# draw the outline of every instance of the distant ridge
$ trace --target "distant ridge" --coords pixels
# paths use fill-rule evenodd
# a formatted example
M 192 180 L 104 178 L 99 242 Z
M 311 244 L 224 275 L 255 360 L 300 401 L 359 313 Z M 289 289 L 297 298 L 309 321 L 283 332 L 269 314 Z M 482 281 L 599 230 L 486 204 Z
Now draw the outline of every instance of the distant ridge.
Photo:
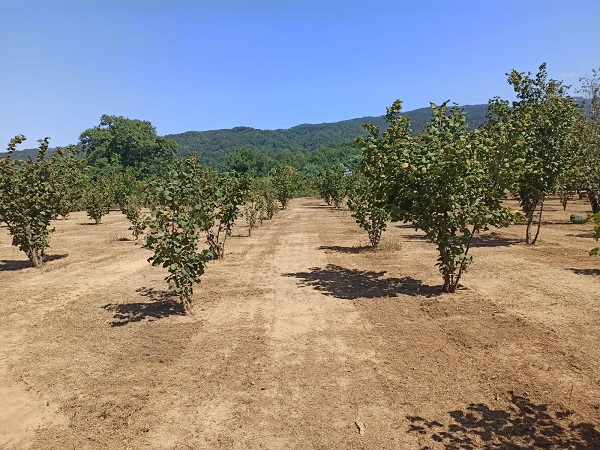
M 228 129 L 201 131 L 191 131 L 163 136 L 178 143 L 178 156 L 196 155 L 203 164 L 218 166 L 223 166 L 227 160 L 227 156 L 240 147 L 252 147 L 270 156 L 274 156 L 282 152 L 304 151 L 311 152 L 321 147 L 340 146 L 352 144 L 357 136 L 366 136 L 366 131 L 361 127 L 365 123 L 372 123 L 384 130 L 387 124 L 382 116 L 367 116 L 330 123 L 312 124 L 301 124 L 287 129 L 265 130 L 241 126 Z M 487 103 L 476 105 L 460 105 L 466 113 L 469 127 L 474 128 L 484 123 L 487 112 Z M 402 113 L 411 119 L 411 126 L 414 131 L 421 131 L 431 119 L 431 108 L 425 107 Z M 14 157 L 20 159 L 35 158 L 37 149 L 27 149 L 15 152 Z M 573 97 L 580 105 L 585 100 L 580 97 Z M 589 116 L 589 104 L 587 104 L 584 112 Z M 51 155 L 56 149 L 50 149 L 47 154 Z
M 261 151 L 268 155 L 273 156 L 282 151 L 293 151 L 304 150 L 310 152 L 322 147 L 343 145 L 352 143 L 356 137 L 367 135 L 362 126 L 365 123 L 372 123 L 384 129 L 387 124 L 382 116 L 367 116 L 338 122 L 315 124 L 302 124 L 286 129 L 264 130 L 247 127 L 237 127 L 229 129 L 202 131 L 189 131 L 182 133 L 165 135 L 165 137 L 173 140 L 178 143 L 180 156 L 194 154 L 198 156 L 199 160 L 206 164 L 219 166 L 224 164 L 228 155 L 240 147 L 251 147 Z M 487 104 L 462 106 L 467 115 L 468 126 L 475 128 L 484 122 L 487 111 Z M 412 130 L 419 131 L 431 120 L 431 109 L 426 107 L 403 113 L 411 119 Z

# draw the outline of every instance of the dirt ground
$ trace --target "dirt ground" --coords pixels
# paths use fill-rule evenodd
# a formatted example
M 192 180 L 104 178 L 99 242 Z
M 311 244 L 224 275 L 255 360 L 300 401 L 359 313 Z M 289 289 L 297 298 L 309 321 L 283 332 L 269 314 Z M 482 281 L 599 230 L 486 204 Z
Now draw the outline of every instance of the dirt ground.
M 11 246 L 6 228 L 0 228 L 0 449 L 600 449 L 600 259 L 586 255 L 593 245 L 591 224 L 569 224 L 570 213 L 588 211 L 585 201 L 571 203 L 566 212 L 550 201 L 537 246 L 523 245 L 524 225 L 487 232 L 474 243 L 474 260 L 457 294 L 440 294 L 442 280 L 435 266 L 436 249 L 407 225 L 391 224 L 384 238 L 384 250 L 373 252 L 363 247 L 369 242 L 347 211 L 334 211 L 317 199 L 300 198 L 249 236 L 240 226 L 228 243 L 226 260 L 211 262 L 200 286 L 195 289 L 196 314 L 184 317 L 179 306 L 167 293 L 163 270 L 147 264 L 148 252 L 129 239 L 128 222 L 120 213 L 111 212 L 99 227 L 91 225 L 83 212 L 56 222 L 46 267 L 32 269 L 21 252 Z

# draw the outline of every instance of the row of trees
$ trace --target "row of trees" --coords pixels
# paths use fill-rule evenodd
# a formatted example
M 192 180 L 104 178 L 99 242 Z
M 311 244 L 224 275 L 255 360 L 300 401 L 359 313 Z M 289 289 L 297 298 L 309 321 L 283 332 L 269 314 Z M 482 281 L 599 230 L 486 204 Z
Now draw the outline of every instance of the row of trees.
M 60 149 L 50 158 L 46 158 L 49 142 L 48 138 L 41 140 L 36 160 L 22 161 L 10 158 L 17 145 L 26 140 L 21 134 L 10 141 L 7 150 L 7 155 L 0 160 L 0 222 L 5 222 L 12 237 L 12 244 L 16 246 L 28 256 L 34 266 L 38 266 L 42 264 L 45 251 L 49 244 L 50 235 L 53 230 L 49 223 L 60 215 L 65 216 L 70 212 L 69 204 L 74 187 L 78 182 L 73 176 L 80 168 L 80 162 L 73 157 L 74 149 Z
M 88 165 L 86 160 L 77 157 L 77 148 L 60 149 L 47 159 L 48 139 L 41 140 L 37 158 L 24 161 L 11 158 L 17 146 L 26 139 L 19 135 L 10 142 L 6 156 L 0 159 L 0 221 L 6 223 L 14 245 L 26 253 L 34 266 L 42 265 L 52 230 L 51 222 L 61 216 L 65 220 L 73 210 L 85 209 L 89 217 L 98 224 L 111 207 L 119 207 L 131 222 L 130 230 L 137 240 L 146 228 L 150 229 L 144 245 L 155 252 L 148 260 L 154 265 L 162 265 L 170 272 L 166 279 L 170 289 L 178 294 L 186 311 L 192 310 L 193 284 L 199 282 L 207 260 L 224 258 L 226 238 L 231 235 L 236 220 L 245 214 L 250 231 L 256 226 L 256 221 L 270 220 L 279 209 L 278 201 L 283 209 L 300 185 L 299 173 L 293 167 L 279 167 L 271 177 L 260 179 L 234 172 L 220 173 L 202 166 L 193 158 L 174 160 L 165 167 L 161 176 L 141 178 L 137 165 L 123 167 L 120 158 L 108 153 L 96 160 L 94 165 Z M 148 208 L 152 211 L 150 215 L 143 213 Z
M 454 292 L 470 260 L 469 251 L 473 236 L 493 226 L 506 226 L 521 217 L 503 206 L 502 200 L 512 194 L 518 199 L 527 222 L 525 241 L 532 245 L 538 238 L 545 197 L 553 193 L 585 187 L 594 211 L 598 212 L 600 144 L 599 73 L 584 81 L 583 88 L 591 97 L 591 120 L 585 119 L 561 82 L 547 79 L 546 65 L 542 65 L 536 75 L 514 71 L 507 76 L 518 97 L 513 103 L 497 98 L 489 101 L 487 123 L 474 130 L 468 129 L 465 114 L 458 106 L 432 105 L 432 121 L 424 131 L 414 134 L 408 117 L 401 115 L 401 100 L 392 104 L 385 117 L 388 127 L 382 132 L 374 125 L 365 125 L 367 136 L 356 139 L 362 151 L 362 170 L 351 173 L 335 157 L 325 165 L 312 168 L 312 184 L 329 203 L 338 207 L 346 197 L 357 222 L 368 232 L 371 244 L 376 247 L 389 219 L 407 222 L 423 232 L 439 249 L 438 265 L 444 279 L 444 291 Z M 51 220 L 83 207 L 97 224 L 115 203 L 131 221 L 131 228 L 136 239 L 148 225 L 152 229 L 145 244 L 156 251 L 151 261 L 169 268 L 169 285 L 180 294 L 186 310 L 191 306 L 192 285 L 202 276 L 206 259 L 223 257 L 226 240 L 236 219 L 244 212 L 250 232 L 257 222 L 273 217 L 275 198 L 284 208 L 306 179 L 291 165 L 270 166 L 254 151 L 235 152 L 229 162 L 235 173 L 218 173 L 201 166 L 195 159 L 176 160 L 174 142 L 159 137 L 149 122 L 102 115 L 100 125 L 82 132 L 79 144 L 88 160 L 76 157 L 74 148 L 59 151 L 47 159 L 48 139 L 41 141 L 36 161 L 17 161 L 10 157 L 25 137 L 19 136 L 10 142 L 7 155 L 0 160 L 0 219 L 7 224 L 15 244 L 28 255 L 34 265 L 40 265 L 49 241 Z M 152 208 L 152 218 L 142 215 L 143 206 Z M 268 173 L 268 177 L 259 182 L 255 177 Z M 208 248 L 202 247 L 201 235 Z
M 583 88 L 591 100 L 591 117 L 586 119 L 561 82 L 547 78 L 546 64 L 542 64 L 536 76 L 514 70 L 508 74 L 508 81 L 514 88 L 517 100 L 513 102 L 495 98 L 489 101 L 487 123 L 473 130 L 468 128 L 464 111 L 457 106 L 431 104 L 432 120 L 424 132 L 414 133 L 409 118 L 402 115 L 401 100 L 396 101 L 387 111 L 385 118 L 389 126 L 382 132 L 376 125 L 366 124 L 367 137 L 359 137 L 356 141 L 363 151 L 362 172 L 361 176 L 342 177 L 338 169 L 324 172 L 318 186 L 321 196 L 335 207 L 346 197 L 358 224 L 368 232 L 371 244 L 375 247 L 388 219 L 410 223 L 436 245 L 439 255 L 437 264 L 444 280 L 443 291 L 455 292 L 463 273 L 472 259 L 469 253 L 473 236 L 492 227 L 506 226 L 524 218 L 526 222 L 525 243 L 534 245 L 540 233 L 544 201 L 549 195 L 582 190 L 587 191 L 594 214 L 598 212 L 600 145 L 600 96 L 598 71 L 594 71 L 593 79 L 583 79 Z M 503 200 L 513 195 L 519 202 L 522 214 L 505 207 Z M 598 249 L 593 249 L 589 254 L 598 254 Z M 600 214 L 593 216 L 598 223 Z

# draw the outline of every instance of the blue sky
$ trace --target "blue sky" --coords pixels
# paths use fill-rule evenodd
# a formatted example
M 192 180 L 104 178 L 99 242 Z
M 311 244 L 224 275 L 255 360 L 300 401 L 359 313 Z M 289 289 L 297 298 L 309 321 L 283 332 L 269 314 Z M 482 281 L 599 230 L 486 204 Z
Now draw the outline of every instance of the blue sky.
M 98 125 L 102 113 L 152 121 L 159 134 L 248 126 L 264 129 L 286 128 L 303 123 L 323 123 L 383 113 L 396 98 L 404 99 L 405 111 L 450 99 L 460 104 L 484 103 L 493 96 L 513 99 L 505 74 L 512 69 L 535 72 L 542 62 L 547 62 L 550 76 L 577 87 L 579 78 L 600 67 L 600 1 L 467 0 L 369 0 L 195 0 L 0 0 L 0 90 L 0 147 L 16 134 L 25 134 L 29 141 L 20 148 L 34 147 L 37 139 L 50 136 L 52 146 L 76 143 L 82 130 Z

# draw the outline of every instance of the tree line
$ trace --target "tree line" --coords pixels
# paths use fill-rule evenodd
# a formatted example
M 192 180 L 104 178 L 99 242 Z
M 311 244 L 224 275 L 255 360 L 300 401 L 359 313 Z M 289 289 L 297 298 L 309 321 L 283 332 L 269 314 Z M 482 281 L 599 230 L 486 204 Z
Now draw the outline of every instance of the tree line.
M 551 195 L 559 195 L 565 207 L 568 200 L 578 193 L 586 194 L 593 213 L 582 219 L 595 221 L 595 240 L 600 238 L 600 214 L 598 202 L 600 189 L 600 71 L 594 71 L 591 78 L 582 79 L 582 91 L 589 99 L 590 116 L 586 117 L 574 99 L 568 95 L 568 87 L 558 80 L 548 79 L 546 65 L 542 63 L 536 75 L 514 70 L 507 74 L 509 83 L 514 89 L 517 99 L 512 102 L 498 98 L 491 99 L 488 104 L 487 121 L 475 129 L 468 128 L 465 111 L 457 105 L 431 104 L 432 119 L 426 129 L 417 133 L 413 132 L 410 119 L 402 114 L 402 101 L 398 100 L 387 109 L 385 130 L 374 124 L 365 124 L 368 135 L 355 140 L 362 150 L 360 175 L 345 177 L 339 170 L 326 172 L 318 190 L 328 204 L 339 205 L 345 197 L 358 224 L 368 232 L 371 245 L 376 246 L 388 220 L 405 222 L 424 232 L 427 239 L 436 246 L 439 254 L 437 264 L 444 280 L 443 292 L 455 292 L 462 275 L 473 259 L 469 254 L 473 236 L 492 227 L 503 227 L 522 220 L 526 223 L 524 240 L 527 245 L 535 244 L 540 233 L 545 200 Z M 511 211 L 503 201 L 511 196 L 519 202 L 520 211 Z M 599 248 L 593 248 L 589 255 L 599 255 Z
M 561 81 L 548 79 L 545 63 L 535 75 L 514 70 L 506 75 L 518 98 L 513 103 L 496 97 L 488 102 L 486 121 L 476 128 L 470 126 L 464 109 L 446 102 L 439 105 L 431 104 L 428 125 L 415 131 L 399 100 L 386 110 L 385 125 L 364 124 L 365 133 L 357 137 L 354 144 L 321 148 L 312 152 L 291 152 L 278 160 L 250 147 L 241 147 L 229 155 L 221 171 L 200 163 L 195 155 L 178 159 L 176 142 L 158 135 L 150 122 L 103 114 L 98 125 L 82 132 L 78 144 L 48 155 L 49 139 L 41 140 L 35 159 L 18 160 L 13 157 L 16 147 L 26 139 L 18 135 L 9 143 L 6 155 L 0 159 L 0 222 L 6 223 L 14 245 L 26 253 L 34 266 L 42 265 L 52 231 L 52 221 L 83 209 L 97 225 L 111 209 L 118 209 L 129 219 L 135 239 L 146 232 L 145 246 L 154 251 L 149 261 L 166 269 L 169 288 L 179 295 L 186 311 L 192 310 L 193 285 L 199 281 L 208 260 L 225 257 L 225 244 L 237 219 L 244 217 L 249 230 L 269 219 L 295 195 L 319 194 L 335 208 L 346 202 L 359 225 L 367 231 L 372 246 L 377 246 L 389 220 L 404 221 L 423 231 L 439 251 L 438 266 L 444 280 L 443 291 L 454 292 L 471 259 L 469 252 L 474 235 L 491 227 L 505 226 L 522 219 L 526 221 L 525 242 L 533 245 L 539 236 L 544 202 L 549 195 L 558 194 L 565 203 L 580 190 L 588 196 L 593 214 L 588 218 L 596 221 L 596 240 L 600 234 L 600 214 L 598 207 L 600 192 L 600 72 L 583 80 L 582 91 L 589 99 L 591 114 L 586 117 Z M 513 195 L 519 202 L 522 211 L 510 211 L 502 201 Z

